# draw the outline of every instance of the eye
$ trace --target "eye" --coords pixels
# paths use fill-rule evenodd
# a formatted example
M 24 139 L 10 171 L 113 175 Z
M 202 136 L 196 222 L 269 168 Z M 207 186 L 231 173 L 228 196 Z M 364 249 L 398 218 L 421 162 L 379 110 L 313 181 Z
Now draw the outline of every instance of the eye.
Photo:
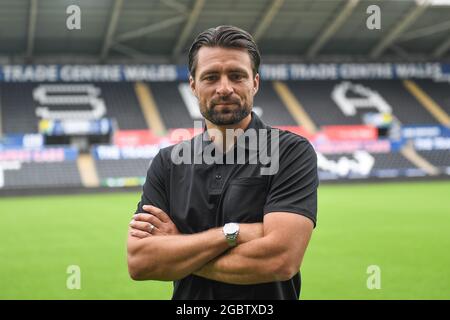
M 217 80 L 217 76 L 215 75 L 208 75 L 204 77 L 203 80 L 211 82 Z
M 232 74 L 230 75 L 230 79 L 234 81 L 239 81 L 243 79 L 245 77 L 241 74 L 237 73 L 236 74 Z

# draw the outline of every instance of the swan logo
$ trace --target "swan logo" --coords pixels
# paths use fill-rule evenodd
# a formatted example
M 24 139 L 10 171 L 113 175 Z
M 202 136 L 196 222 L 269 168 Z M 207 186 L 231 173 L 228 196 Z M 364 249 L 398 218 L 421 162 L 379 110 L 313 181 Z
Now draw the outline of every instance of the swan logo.
M 332 92 L 331 97 L 332 99 L 345 115 L 349 117 L 356 115 L 358 109 L 376 108 L 380 113 L 391 114 L 392 112 L 392 108 L 389 104 L 378 92 L 371 89 L 360 84 L 355 84 L 351 82 L 345 81 L 335 86 Z M 349 97 L 349 94 L 351 94 L 357 97 Z
M 91 84 L 74 85 L 62 84 L 60 85 L 40 85 L 33 90 L 33 98 L 41 105 L 36 108 L 36 116 L 44 119 L 61 120 L 67 119 L 86 120 L 93 120 L 102 118 L 106 113 L 106 108 L 104 100 L 100 97 L 101 93 L 100 89 Z M 91 110 L 74 110 L 76 106 L 85 106 L 87 105 L 91 106 Z M 51 110 L 50 106 L 58 107 L 63 106 L 68 108 L 70 110 Z
M 368 176 L 372 169 L 374 165 L 375 161 L 374 157 L 366 151 L 361 150 L 353 153 L 353 159 L 343 156 L 336 160 L 332 160 L 328 159 L 322 154 L 318 152 L 317 155 L 318 161 L 317 159 L 318 168 L 325 171 L 333 173 L 340 177 L 345 177 L 352 173 L 357 174 L 364 176 Z

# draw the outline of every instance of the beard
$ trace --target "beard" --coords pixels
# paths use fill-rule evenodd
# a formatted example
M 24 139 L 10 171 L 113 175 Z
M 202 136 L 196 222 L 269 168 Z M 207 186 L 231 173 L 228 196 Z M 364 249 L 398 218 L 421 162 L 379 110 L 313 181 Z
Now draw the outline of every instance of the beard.
M 209 102 L 209 106 L 200 105 L 200 111 L 203 117 L 208 120 L 212 123 L 216 125 L 233 125 L 238 123 L 248 116 L 252 109 L 250 104 L 242 104 L 239 99 L 230 98 L 222 99 L 214 99 Z M 230 104 L 224 106 L 218 107 L 216 106 L 223 104 Z

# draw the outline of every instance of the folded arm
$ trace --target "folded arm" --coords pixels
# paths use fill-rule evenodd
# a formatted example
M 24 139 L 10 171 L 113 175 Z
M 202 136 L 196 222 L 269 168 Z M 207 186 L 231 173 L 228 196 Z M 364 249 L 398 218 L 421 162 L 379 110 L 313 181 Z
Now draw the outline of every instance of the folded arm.
M 284 212 L 274 212 L 265 215 L 264 222 L 264 236 L 239 245 L 231 250 L 207 263 L 194 273 L 199 276 L 218 281 L 234 284 L 254 284 L 268 282 L 289 280 L 298 272 L 313 230 L 313 222 L 308 218 L 301 215 Z
M 275 212 L 265 215 L 264 223 L 240 224 L 240 232 L 237 246 L 230 250 L 222 232 L 222 228 L 211 229 L 205 232 L 192 235 L 181 235 L 173 224 L 169 217 L 161 210 L 153 207 L 149 212 L 153 214 L 138 214 L 131 223 L 130 235 L 128 241 L 128 263 L 130 276 L 135 280 L 176 280 L 192 274 L 213 280 L 234 284 L 254 284 L 268 282 L 289 280 L 298 272 L 312 232 L 313 224 L 311 220 L 301 215 L 283 212 Z M 148 233 L 150 224 L 156 225 L 152 234 Z
M 218 228 L 191 235 L 180 235 L 152 236 L 141 239 L 135 237 L 131 235 L 128 236 L 128 266 L 130 276 L 135 280 L 178 280 L 190 274 L 202 266 L 228 249 L 228 245 L 224 237 L 220 228 Z
M 192 235 L 184 235 L 180 234 L 168 216 L 160 209 L 153 207 L 145 207 L 150 214 L 139 214 L 132 220 L 128 240 L 128 266 L 130 276 L 135 280 L 177 280 L 187 276 L 200 268 L 229 249 L 229 247 L 221 228 L 216 228 Z M 257 224 L 242 224 L 239 244 L 253 240 L 262 236 L 262 223 Z M 155 228 L 149 228 L 150 224 L 155 225 Z

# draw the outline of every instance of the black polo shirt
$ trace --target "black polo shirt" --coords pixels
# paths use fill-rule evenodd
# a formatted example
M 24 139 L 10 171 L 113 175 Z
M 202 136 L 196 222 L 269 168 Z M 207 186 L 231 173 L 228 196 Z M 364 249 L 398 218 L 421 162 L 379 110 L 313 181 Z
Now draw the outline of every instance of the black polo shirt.
M 143 187 L 143 193 L 136 212 L 144 212 L 141 205 L 150 204 L 165 210 L 182 234 L 191 234 L 222 226 L 227 222 L 250 223 L 262 222 L 265 214 L 278 211 L 304 215 L 312 220 L 315 227 L 317 211 L 317 192 L 318 182 L 316 153 L 311 145 L 306 139 L 291 132 L 276 129 L 278 133 L 279 145 L 279 168 L 275 174 L 262 174 L 261 169 L 269 167 L 270 163 L 252 160 L 252 155 L 255 155 L 254 144 L 247 143 L 244 148 L 236 143 L 233 150 L 235 164 L 227 164 L 226 159 L 230 152 L 223 154 L 211 147 L 207 131 L 189 140 L 160 150 L 148 169 L 146 181 Z M 192 275 L 174 282 L 173 299 L 299 299 L 301 284 L 300 273 L 288 281 L 249 285 L 236 285 L 219 282 Z M 253 111 L 252 118 L 247 129 L 265 129 L 268 134 L 266 154 L 271 155 L 272 146 L 271 142 L 275 137 L 270 126 L 265 125 Z M 173 154 L 185 155 L 190 146 L 190 164 L 171 161 Z M 223 158 L 223 164 L 200 161 L 205 153 L 213 155 L 217 159 Z M 236 162 L 240 150 L 245 156 L 245 161 Z M 257 156 L 262 151 L 257 150 Z

